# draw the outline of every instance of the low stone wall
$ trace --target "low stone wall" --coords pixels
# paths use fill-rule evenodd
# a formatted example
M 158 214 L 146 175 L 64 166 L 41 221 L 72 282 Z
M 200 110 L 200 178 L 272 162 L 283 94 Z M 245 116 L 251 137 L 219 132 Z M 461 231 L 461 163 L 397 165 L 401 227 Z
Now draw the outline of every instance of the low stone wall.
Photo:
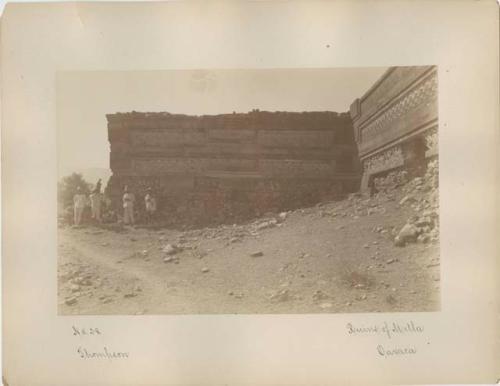
M 353 122 L 355 138 L 363 171 L 361 186 L 362 191 L 371 186 L 374 178 L 395 169 L 406 169 L 410 174 L 420 175 L 424 172 L 426 163 L 429 158 L 436 157 L 438 153 L 437 133 L 438 127 L 438 91 L 437 66 L 416 66 L 411 67 L 392 67 L 360 98 L 355 100 L 351 105 L 350 112 Z
M 113 174 L 107 187 L 107 193 L 119 209 L 123 187 L 127 185 L 137 194 L 140 210 L 143 195 L 147 187 L 151 187 L 159 199 L 160 210 L 170 221 L 202 224 L 214 222 L 232 221 L 259 215 L 271 211 L 285 210 L 313 204 L 326 199 L 334 199 L 359 188 L 360 169 L 350 116 L 331 112 L 310 112 L 302 113 L 253 111 L 247 114 L 228 114 L 209 116 L 192 116 L 163 113 L 121 113 L 108 115 L 108 135 L 111 149 L 110 164 Z
M 322 201 L 335 200 L 344 196 L 346 192 L 352 192 L 357 190 L 359 186 L 359 179 L 338 181 L 325 179 L 314 179 L 270 178 L 266 179 L 256 178 L 233 177 L 227 178 L 204 176 L 195 177 L 181 181 L 177 178 L 124 176 L 117 178 L 113 176 L 110 182 L 110 186 L 115 185 L 121 186 L 128 185 L 136 194 L 139 203 L 137 209 L 139 213 L 144 209 L 142 200 L 147 187 L 152 187 L 155 193 L 159 198 L 159 209 L 161 221 L 170 224 L 187 224 L 204 225 L 228 222 L 236 222 L 260 216 L 269 212 L 278 212 L 313 205 Z M 120 194 L 114 200 L 119 206 Z

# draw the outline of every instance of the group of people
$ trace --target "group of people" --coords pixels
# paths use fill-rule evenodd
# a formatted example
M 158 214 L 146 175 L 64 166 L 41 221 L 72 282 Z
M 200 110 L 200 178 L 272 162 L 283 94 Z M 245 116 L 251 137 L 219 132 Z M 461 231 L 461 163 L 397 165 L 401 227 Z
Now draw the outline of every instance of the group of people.
M 102 223 L 102 210 L 105 202 L 105 198 L 101 191 L 101 180 L 100 178 L 95 187 L 88 197 L 79 186 L 73 199 L 74 225 L 81 225 L 85 208 L 90 206 L 92 220 L 98 223 Z M 126 185 L 124 188 L 122 199 L 123 213 L 123 223 L 129 225 L 135 225 L 135 205 L 136 201 L 135 196 Z M 152 192 L 152 188 L 148 188 L 144 197 L 146 220 L 149 223 L 153 221 L 157 208 L 157 202 Z
M 129 192 L 128 186 L 125 186 L 124 191 L 122 198 L 124 212 L 123 216 L 123 220 L 124 224 L 131 225 L 135 223 L 134 211 L 135 203 L 135 196 L 130 190 Z M 157 203 L 156 199 L 153 194 L 151 188 L 148 188 L 144 197 L 146 220 L 149 224 L 153 221 L 157 208 Z
M 74 216 L 74 225 L 81 225 L 85 208 L 90 205 L 92 219 L 98 222 L 102 222 L 101 215 L 101 210 L 104 202 L 104 198 L 101 192 L 101 179 L 99 179 L 94 189 L 91 193 L 89 197 L 85 194 L 80 186 L 77 187 L 77 191 L 73 198 Z

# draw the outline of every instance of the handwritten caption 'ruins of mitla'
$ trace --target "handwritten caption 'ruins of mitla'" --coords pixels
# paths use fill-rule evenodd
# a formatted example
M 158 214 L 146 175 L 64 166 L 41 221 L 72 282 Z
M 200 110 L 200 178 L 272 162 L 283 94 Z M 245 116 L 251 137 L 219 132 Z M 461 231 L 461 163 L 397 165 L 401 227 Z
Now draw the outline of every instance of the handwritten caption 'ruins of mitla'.
M 352 336 L 375 335 L 379 335 L 390 340 L 396 337 L 407 337 L 420 335 L 424 333 L 424 327 L 415 323 L 413 320 L 406 323 L 394 322 L 384 322 L 380 324 L 366 325 L 358 325 L 351 323 L 346 324 L 347 333 Z M 394 346 L 388 347 L 388 345 L 380 344 L 376 347 L 377 354 L 386 358 L 401 356 L 412 355 L 417 354 L 417 348 L 413 345 L 409 345 L 404 347 L 400 346 Z
M 130 355 L 129 352 L 123 352 L 115 351 L 110 349 L 106 346 L 101 346 L 97 349 L 91 349 L 88 347 L 83 347 L 81 344 L 76 351 L 78 356 L 82 359 L 104 359 L 113 360 L 124 359 L 128 359 Z M 103 334 L 100 329 L 95 327 L 89 328 L 84 328 L 72 326 L 72 335 L 80 339 L 85 338 L 97 337 L 101 337 Z

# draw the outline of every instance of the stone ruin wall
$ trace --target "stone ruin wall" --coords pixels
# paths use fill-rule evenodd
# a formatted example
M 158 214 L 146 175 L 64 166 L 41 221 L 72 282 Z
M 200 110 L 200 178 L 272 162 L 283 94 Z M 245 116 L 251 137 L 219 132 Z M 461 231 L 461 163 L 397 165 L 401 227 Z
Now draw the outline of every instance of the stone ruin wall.
M 128 185 L 136 194 L 140 211 L 146 187 L 152 187 L 159 200 L 159 209 L 171 223 L 207 224 L 234 221 L 273 212 L 311 205 L 324 200 L 335 199 L 359 189 L 360 169 L 351 118 L 348 113 L 318 112 L 293 113 L 289 112 L 263 112 L 256 110 L 246 114 L 227 114 L 208 116 L 175 115 L 167 113 L 120 113 L 107 115 L 110 147 L 110 166 L 113 173 L 107 187 L 107 193 L 119 210 L 123 186 Z
M 360 189 L 364 190 L 372 186 L 375 178 L 384 175 L 393 170 L 403 169 L 414 175 L 422 175 L 425 171 L 425 166 L 430 159 L 437 158 L 438 150 L 438 90 L 437 67 L 433 66 L 414 66 L 410 67 L 392 67 L 360 98 L 355 100 L 350 107 L 350 112 L 353 122 L 355 139 L 358 146 L 359 155 L 363 173 Z
M 363 96 L 352 103 L 350 113 L 318 112 L 306 112 L 302 113 L 253 111 L 249 113 L 202 116 L 177 115 L 166 113 L 120 113 L 107 115 L 110 147 L 110 166 L 113 173 L 106 190 L 118 210 L 120 206 L 123 186 L 128 185 L 136 194 L 140 211 L 146 187 L 152 187 L 159 200 L 159 209 L 173 223 L 205 224 L 235 221 L 273 212 L 311 205 L 322 201 L 340 198 L 348 193 L 369 188 L 375 179 L 395 170 L 405 169 L 414 175 L 423 175 L 428 160 L 438 157 L 438 95 L 437 68 L 433 66 L 391 67 L 381 77 Z

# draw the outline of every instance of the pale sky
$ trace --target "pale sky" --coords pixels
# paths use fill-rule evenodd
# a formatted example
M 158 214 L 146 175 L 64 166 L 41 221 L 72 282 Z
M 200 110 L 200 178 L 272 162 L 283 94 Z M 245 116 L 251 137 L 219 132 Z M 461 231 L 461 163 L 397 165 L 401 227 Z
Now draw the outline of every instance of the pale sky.
M 110 113 L 135 111 L 180 113 L 199 115 L 250 111 L 256 109 L 271 111 L 326 111 L 347 112 L 352 101 L 364 94 L 387 68 L 372 68 L 287 69 L 237 70 L 187 70 L 120 72 L 95 71 L 75 72 L 61 72 L 56 75 L 59 175 L 65 175 L 77 170 L 89 168 L 109 168 L 109 144 L 107 138 L 107 123 L 105 115 Z

